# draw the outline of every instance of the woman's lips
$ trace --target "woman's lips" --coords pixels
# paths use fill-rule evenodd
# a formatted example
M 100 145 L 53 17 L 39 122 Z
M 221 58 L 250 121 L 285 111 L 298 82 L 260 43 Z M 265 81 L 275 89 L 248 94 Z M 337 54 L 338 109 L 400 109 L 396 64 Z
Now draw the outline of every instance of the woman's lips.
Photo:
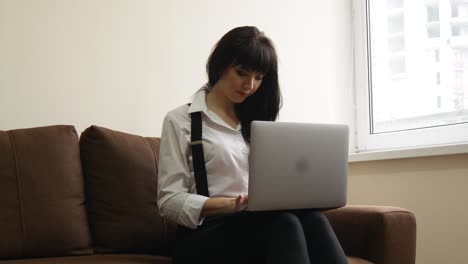
M 249 92 L 244 92 L 240 91 L 238 92 L 241 96 L 246 97 L 249 95 Z

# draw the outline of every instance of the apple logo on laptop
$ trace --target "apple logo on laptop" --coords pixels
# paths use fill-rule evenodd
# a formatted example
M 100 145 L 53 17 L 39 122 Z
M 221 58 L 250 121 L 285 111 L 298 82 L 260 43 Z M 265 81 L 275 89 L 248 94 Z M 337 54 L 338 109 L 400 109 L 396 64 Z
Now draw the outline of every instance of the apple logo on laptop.
M 300 157 L 296 162 L 296 169 L 300 174 L 304 174 L 308 172 L 309 168 L 309 165 L 307 160 L 303 157 Z

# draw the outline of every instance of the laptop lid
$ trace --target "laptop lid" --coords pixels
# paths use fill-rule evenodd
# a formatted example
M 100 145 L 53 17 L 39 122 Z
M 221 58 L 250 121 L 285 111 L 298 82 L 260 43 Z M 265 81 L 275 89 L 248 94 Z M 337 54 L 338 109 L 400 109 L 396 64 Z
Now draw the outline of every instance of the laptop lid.
M 313 208 L 334 208 L 346 205 L 347 192 L 348 148 L 349 129 L 347 125 L 274 122 L 265 121 L 253 121 L 251 127 L 251 139 L 249 161 L 249 201 L 247 210 L 252 211 L 279 210 Z

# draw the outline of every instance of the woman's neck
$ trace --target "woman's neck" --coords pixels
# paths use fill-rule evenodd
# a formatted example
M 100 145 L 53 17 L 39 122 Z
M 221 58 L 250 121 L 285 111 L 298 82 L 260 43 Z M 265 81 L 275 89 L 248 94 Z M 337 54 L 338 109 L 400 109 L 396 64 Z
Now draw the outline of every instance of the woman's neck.
M 237 127 L 239 123 L 239 120 L 235 111 L 235 104 L 222 94 L 220 93 L 220 89 L 215 86 L 206 94 L 206 103 L 209 110 L 213 112 L 217 115 L 233 128 Z
M 220 92 L 221 90 L 219 86 L 217 86 L 218 84 L 214 86 L 213 85 L 212 89 L 208 92 L 206 97 L 207 107 L 211 110 L 217 112 L 222 112 L 230 116 L 235 116 L 235 104 L 232 102 L 225 96 Z

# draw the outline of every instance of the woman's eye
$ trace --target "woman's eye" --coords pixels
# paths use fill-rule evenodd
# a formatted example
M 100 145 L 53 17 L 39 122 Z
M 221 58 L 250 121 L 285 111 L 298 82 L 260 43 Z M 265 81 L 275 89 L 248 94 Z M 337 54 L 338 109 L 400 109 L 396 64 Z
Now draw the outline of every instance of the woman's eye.
M 236 71 L 239 76 L 246 76 L 246 72 L 242 71 L 244 70 L 237 69 Z
M 265 75 L 258 75 L 254 78 L 256 78 L 256 80 L 263 80 L 264 76 Z

